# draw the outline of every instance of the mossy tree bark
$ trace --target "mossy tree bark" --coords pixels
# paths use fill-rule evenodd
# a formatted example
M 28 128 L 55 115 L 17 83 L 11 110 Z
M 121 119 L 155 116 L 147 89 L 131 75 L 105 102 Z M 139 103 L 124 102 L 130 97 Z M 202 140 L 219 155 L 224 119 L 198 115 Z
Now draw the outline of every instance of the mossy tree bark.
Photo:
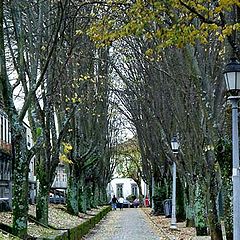
M 163 207 L 164 200 L 168 199 L 172 194 L 170 184 L 171 186 L 171 176 L 166 174 L 166 179 L 167 177 L 168 181 L 164 181 L 166 180 L 163 178 L 157 181 L 157 184 L 155 185 L 154 194 L 154 198 L 153 196 L 154 202 L 154 215 L 159 215 L 164 214 L 164 205 Z M 169 193 L 170 195 L 168 195 Z
M 13 162 L 14 160 L 14 175 L 13 182 L 14 180 L 13 193 L 13 233 L 18 236 L 25 238 L 27 235 L 27 222 L 28 216 L 27 218 L 28 210 L 28 166 L 29 162 L 27 160 L 27 153 L 26 144 L 25 131 L 23 126 L 21 126 L 19 135 L 13 134 L 13 144 L 14 157 Z M 16 130 L 12 132 L 14 133 Z M 19 125 L 18 130 L 19 132 Z
M 216 147 L 217 156 L 217 160 L 220 166 L 222 179 L 222 183 L 219 194 L 218 198 L 219 200 L 219 216 L 221 221 L 223 221 L 226 229 L 226 235 L 227 239 L 232 239 L 233 237 L 233 219 L 232 196 L 233 192 L 232 187 L 232 182 L 231 178 L 232 174 L 232 144 L 230 138 L 225 137 L 224 139 L 219 139 L 218 143 Z M 232 135 L 231 134 L 231 121 L 230 117 L 231 113 L 230 108 L 227 110 L 226 123 L 227 121 L 226 131 L 228 136 Z
M 232 200 L 232 183 L 230 179 L 228 178 L 226 179 L 224 179 L 224 184 L 222 188 L 223 206 L 223 215 L 221 216 L 221 220 L 224 221 L 225 226 L 226 230 L 226 235 L 227 239 L 233 239 L 233 220 L 232 215 L 233 217 Z
M 86 200 L 86 206 L 87 210 L 90 210 L 92 205 L 93 196 L 91 182 L 87 181 L 89 182 L 85 182 Z
M 208 190 L 209 188 L 207 199 L 207 210 L 208 222 L 210 231 L 211 239 L 213 240 L 217 240 L 222 239 L 222 232 L 220 219 L 219 214 L 220 214 L 219 209 L 220 206 L 218 201 L 221 187 L 220 188 L 221 182 L 220 167 L 218 163 L 215 163 L 215 167 L 211 168 L 213 169 L 210 174 L 209 172 Z
M 49 193 L 49 182 L 47 181 L 48 177 L 48 171 L 47 173 L 44 164 L 45 166 L 45 160 L 43 157 L 42 159 L 43 153 L 40 153 L 36 155 L 36 165 L 37 163 L 36 170 L 36 176 L 39 181 L 39 183 L 36 202 L 36 217 L 39 222 L 43 224 L 48 225 L 48 213 Z
M 207 214 L 206 197 L 206 193 L 207 189 L 204 187 L 206 187 L 203 180 L 202 182 L 200 179 L 197 179 L 196 184 L 194 190 L 195 195 L 194 208 L 195 225 L 197 236 L 204 236 L 208 235 L 207 224 Z
M 92 208 L 96 208 L 99 204 L 99 198 L 98 200 L 99 192 L 99 191 L 97 183 L 94 181 L 93 180 L 92 189 L 92 194 L 93 192 L 91 206 Z
M 177 175 L 178 176 L 176 182 L 176 190 L 177 188 L 176 195 L 176 213 L 177 221 L 185 221 L 186 217 L 186 215 L 184 205 L 184 186 L 183 188 L 182 184 L 185 184 L 180 181 L 180 177 L 181 176 Z
M 85 213 L 86 213 L 87 209 L 87 194 L 83 179 L 81 179 L 81 181 L 79 183 L 79 189 L 80 187 L 78 202 L 78 207 L 80 212 Z
M 37 193 L 36 210 L 36 217 L 39 222 L 45 225 L 48 225 L 48 212 L 49 194 L 49 190 L 48 185 L 46 182 L 44 185 L 42 180 L 41 183 L 39 186 L 38 195 Z
M 78 205 L 79 191 L 78 183 L 77 178 L 73 175 L 71 174 L 69 177 L 68 181 L 67 192 L 67 209 L 69 213 L 76 215 L 78 215 L 79 211 Z
M 189 227 L 195 227 L 194 214 L 194 190 L 193 192 L 194 187 L 193 186 L 189 186 L 190 184 L 190 180 L 188 183 L 186 180 L 186 185 L 184 193 L 185 197 L 184 198 L 184 202 L 186 217 L 186 226 Z
M 99 184 L 98 187 L 98 197 L 97 195 L 98 199 L 98 203 L 99 205 L 103 205 L 107 203 L 107 195 L 106 188 L 107 186 L 103 184 L 102 186 L 100 181 L 98 184 Z

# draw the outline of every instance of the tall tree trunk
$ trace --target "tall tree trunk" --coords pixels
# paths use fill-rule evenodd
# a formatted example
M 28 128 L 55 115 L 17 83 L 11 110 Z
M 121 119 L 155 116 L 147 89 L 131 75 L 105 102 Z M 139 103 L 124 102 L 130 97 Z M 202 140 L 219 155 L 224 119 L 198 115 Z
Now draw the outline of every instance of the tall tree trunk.
M 143 196 L 142 189 L 141 180 L 140 180 L 138 185 L 139 189 L 139 197 L 142 197 Z
M 86 190 L 83 178 L 83 176 L 81 176 L 79 181 L 78 184 L 79 190 L 78 205 L 79 211 L 83 213 L 86 213 L 87 209 L 87 203 L 86 205 L 87 197 Z
M 37 195 L 36 210 L 36 217 L 39 222 L 43 224 L 48 225 L 48 213 L 49 193 L 49 184 L 47 181 L 47 172 L 45 171 L 44 162 L 41 155 L 40 155 L 38 160 L 37 163 L 37 178 L 39 181 L 39 187 Z
M 13 202 L 13 233 L 21 238 L 25 238 L 27 234 L 27 224 L 28 202 L 28 170 L 27 149 L 25 131 L 24 127 L 19 120 L 17 112 L 13 102 L 11 86 L 7 76 L 6 67 L 5 53 L 4 42 L 3 19 L 3 6 L 4 1 L 0 1 L 0 85 L 1 95 L 3 98 L 5 109 L 8 115 L 12 130 L 12 137 L 14 169 L 14 173 Z
M 90 210 L 91 209 L 92 201 L 92 191 L 91 182 L 87 182 L 87 184 L 85 181 L 86 196 L 86 206 L 87 210 Z
M 222 235 L 220 219 L 218 216 L 217 204 L 217 200 L 219 193 L 219 188 L 217 187 L 219 184 L 217 180 L 217 175 L 218 173 L 216 172 L 217 167 L 215 167 L 215 171 L 211 171 L 211 176 L 209 182 L 210 186 L 209 191 L 209 201 L 207 201 L 208 205 L 208 219 L 210 231 L 211 239 L 213 240 L 217 240 L 222 239 Z
M 193 186 L 189 186 L 189 184 L 188 183 L 186 188 L 185 189 L 185 193 L 184 191 L 185 196 L 184 201 L 185 199 L 185 205 L 186 221 L 186 226 L 189 227 L 195 227 L 194 214 L 194 205 L 193 207 L 194 199 Z
M 104 184 L 103 186 L 99 186 L 99 204 L 102 205 L 106 204 L 107 202 L 107 196 L 106 187 Z
M 195 191 L 194 211 L 195 215 L 195 226 L 197 234 L 197 236 L 204 236 L 208 235 L 206 217 L 206 191 L 204 181 L 197 180 L 196 182 Z
M 27 234 L 27 226 L 28 204 L 28 169 L 29 169 L 28 165 L 27 156 L 26 141 L 24 128 L 25 127 L 21 126 L 21 130 L 18 136 L 13 135 L 14 147 L 13 149 L 14 153 L 14 177 L 13 182 L 14 180 L 13 193 L 13 233 L 20 237 L 25 238 Z
M 48 212 L 49 194 L 49 190 L 48 185 L 44 184 L 45 185 L 40 184 L 39 186 L 39 190 L 37 195 L 36 212 L 36 217 L 39 222 L 45 225 L 48 225 Z
M 78 179 L 76 173 L 77 172 L 73 169 L 71 169 L 69 170 L 73 172 L 72 173 L 68 180 L 67 193 L 67 209 L 69 213 L 76 215 L 79 213 L 78 202 L 79 194 Z M 73 167 L 74 169 L 74 166 Z
M 92 207 L 95 208 L 99 205 L 99 201 L 98 197 L 99 195 L 99 191 L 97 183 L 94 181 L 93 184 L 92 188 L 93 198 L 92 203 Z
M 176 196 L 176 203 L 177 211 L 176 211 L 177 213 L 176 218 L 177 216 L 177 221 L 184 221 L 186 219 L 186 215 L 184 205 L 184 190 L 182 186 L 182 182 L 181 184 L 180 179 L 178 176 L 176 181 L 177 188 L 176 186 L 177 191 Z
M 223 220 L 225 224 L 226 230 L 227 239 L 233 239 L 233 231 L 232 224 L 233 226 L 232 211 L 233 211 L 232 206 L 232 183 L 230 178 L 225 177 L 223 180 L 224 181 L 224 185 L 222 190 L 223 200 L 223 213 L 222 220 Z

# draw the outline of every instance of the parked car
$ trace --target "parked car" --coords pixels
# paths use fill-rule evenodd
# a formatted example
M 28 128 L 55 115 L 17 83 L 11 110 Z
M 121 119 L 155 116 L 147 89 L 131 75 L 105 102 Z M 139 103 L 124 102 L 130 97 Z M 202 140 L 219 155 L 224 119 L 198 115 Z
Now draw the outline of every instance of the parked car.
M 9 204 L 9 198 L 0 198 L 0 212 L 6 211 L 10 211 L 11 210 Z
M 125 199 L 124 198 L 123 207 L 124 208 L 130 208 L 132 203 L 129 201 Z M 117 207 L 119 208 L 119 203 L 117 203 Z
M 60 204 L 65 203 L 65 198 L 63 196 L 57 195 L 50 195 L 49 200 L 50 203 Z

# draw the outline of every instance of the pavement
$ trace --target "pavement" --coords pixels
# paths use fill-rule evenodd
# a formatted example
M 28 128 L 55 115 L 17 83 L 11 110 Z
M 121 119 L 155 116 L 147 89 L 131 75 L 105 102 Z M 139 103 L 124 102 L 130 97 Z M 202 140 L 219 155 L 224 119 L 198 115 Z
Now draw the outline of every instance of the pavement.
M 161 240 L 166 238 L 161 238 L 158 232 L 154 227 L 154 226 L 150 220 L 143 211 L 139 208 L 124 208 L 121 212 L 119 209 L 111 211 L 95 228 L 90 231 L 91 232 L 82 239 L 87 240 L 139 240 L 143 239 L 150 240 Z

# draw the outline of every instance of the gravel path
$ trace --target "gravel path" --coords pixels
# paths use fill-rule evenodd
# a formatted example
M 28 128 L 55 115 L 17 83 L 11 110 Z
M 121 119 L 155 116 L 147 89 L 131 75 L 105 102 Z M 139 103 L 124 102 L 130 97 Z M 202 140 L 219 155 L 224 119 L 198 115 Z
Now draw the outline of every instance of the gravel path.
M 87 240 L 138 240 L 142 239 L 153 240 L 159 240 L 161 239 L 157 232 L 146 215 L 141 209 L 135 208 L 128 208 L 121 211 L 118 208 L 116 211 L 112 211 L 87 235 L 82 239 Z

